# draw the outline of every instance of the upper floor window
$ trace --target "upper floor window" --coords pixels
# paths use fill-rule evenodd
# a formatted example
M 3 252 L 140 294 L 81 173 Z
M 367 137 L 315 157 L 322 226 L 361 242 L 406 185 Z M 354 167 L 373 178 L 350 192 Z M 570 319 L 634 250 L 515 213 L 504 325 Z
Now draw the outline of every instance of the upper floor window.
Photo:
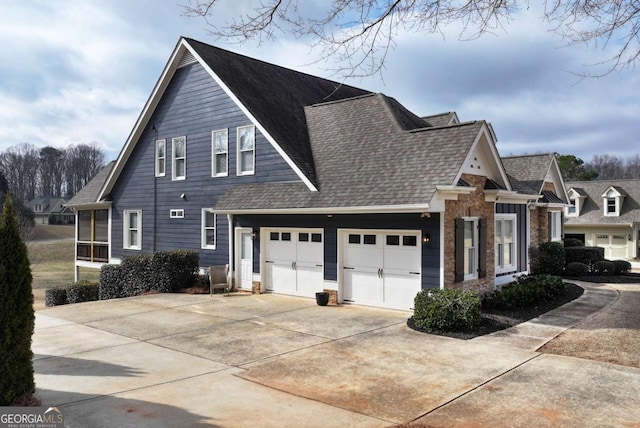
M 606 198 L 606 214 L 615 214 L 616 212 L 616 198 Z
M 142 210 L 124 210 L 123 215 L 124 219 L 123 226 L 123 247 L 126 249 L 141 250 L 142 246 Z
M 577 214 L 576 203 L 576 199 L 569 199 L 569 205 L 567 211 L 567 215 L 570 216 L 576 216 Z
M 251 124 L 250 126 L 237 127 L 237 175 L 250 175 L 254 174 L 255 168 L 255 127 Z
M 172 139 L 172 180 L 184 180 L 186 177 L 186 136 L 178 137 Z
M 165 176 L 166 166 L 166 139 L 156 140 L 155 152 L 155 156 L 156 160 L 155 165 L 155 176 L 160 177 Z
M 228 133 L 227 128 L 223 130 L 212 131 L 212 176 L 228 176 Z
M 622 207 L 623 201 L 626 195 L 623 189 L 615 186 L 610 186 L 604 194 L 600 195 L 603 199 L 603 215 L 615 217 L 620 216 Z

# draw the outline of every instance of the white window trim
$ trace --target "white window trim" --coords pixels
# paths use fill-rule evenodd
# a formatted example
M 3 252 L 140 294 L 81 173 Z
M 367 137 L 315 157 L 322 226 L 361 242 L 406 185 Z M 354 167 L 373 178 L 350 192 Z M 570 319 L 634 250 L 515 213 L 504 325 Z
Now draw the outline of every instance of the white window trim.
M 550 211 L 551 217 L 551 221 L 555 223 L 555 230 L 557 234 L 553 236 L 554 228 L 551 224 L 550 230 L 551 228 L 549 239 L 551 241 L 562 241 L 562 217 L 560 211 Z
M 603 199 L 603 204 L 604 216 L 611 217 L 618 217 L 620 214 L 621 197 L 619 196 L 605 196 Z M 615 203 L 615 209 L 613 212 L 609 212 L 608 209 L 608 201 L 609 199 L 613 199 Z
M 256 144 L 256 134 L 254 125 L 249 125 L 245 126 L 237 127 L 236 140 L 236 172 L 238 176 L 251 175 L 255 175 Z M 251 171 L 242 171 L 241 168 L 240 131 L 240 129 L 251 128 L 253 131 L 253 160 L 252 167 Z
M 517 230 L 517 214 L 495 214 L 495 222 L 502 221 L 513 221 L 513 248 L 512 263 L 508 265 L 502 266 L 503 267 L 498 266 L 498 257 L 495 257 L 495 264 L 496 262 L 495 270 L 496 274 L 511 272 L 517 270 L 518 251 Z M 494 227 L 494 234 L 497 229 L 497 227 Z M 500 230 L 502 230 L 504 236 L 504 227 Z M 493 251 L 497 251 L 497 244 L 495 250 Z M 496 237 L 494 236 L 494 243 Z M 504 245 L 504 242 L 501 243 Z
M 473 222 L 474 239 L 475 247 L 474 253 L 475 253 L 474 261 L 471 275 L 465 272 L 464 277 L 464 281 L 472 280 L 478 278 L 479 249 L 479 230 L 478 232 L 479 224 L 479 217 L 463 217 L 464 222 Z M 467 258 L 468 254 L 467 247 L 464 247 L 464 257 Z
M 216 130 L 213 130 L 211 134 L 211 177 L 224 177 L 228 176 L 229 166 L 229 148 L 228 129 L 220 129 Z M 226 141 L 226 150 L 225 154 L 226 162 L 226 172 L 216 172 L 216 155 L 217 155 L 215 147 L 215 135 L 218 133 L 223 133 Z M 254 144 L 255 147 L 255 141 Z
M 187 145 L 186 136 L 182 136 L 180 137 L 176 137 L 172 138 L 172 181 L 184 180 L 186 179 L 187 169 Z M 184 157 L 176 158 L 175 153 L 176 142 L 181 140 L 185 141 L 184 142 Z M 176 176 L 176 164 L 178 159 L 184 159 L 184 176 Z
M 569 205 L 566 209 L 564 214 L 568 217 L 578 217 L 579 215 L 579 209 L 580 199 L 578 198 L 570 198 L 569 201 Z M 573 214 L 570 210 L 571 205 L 575 208 Z
M 166 147 L 166 139 L 160 139 L 156 140 L 155 153 L 155 177 L 164 177 L 166 174 L 166 154 L 167 156 Z M 164 158 L 159 158 L 159 145 L 163 145 Z M 162 159 L 163 165 L 163 171 L 161 174 L 158 167 L 160 159 Z
M 180 218 L 184 218 L 184 209 L 171 209 L 170 212 L 170 218 L 175 219 Z
M 201 212 L 201 249 L 216 249 L 217 237 L 217 216 L 212 208 L 203 208 Z M 206 231 L 209 229 L 213 229 L 214 233 L 214 244 L 210 245 L 206 244 Z M 206 227 L 206 213 L 213 213 L 213 227 Z
M 142 250 L 142 210 L 123 210 L 123 248 L 130 250 Z M 130 231 L 133 230 L 129 222 L 129 213 L 137 213 L 138 224 L 136 229 L 138 232 L 138 245 L 134 246 L 130 245 Z

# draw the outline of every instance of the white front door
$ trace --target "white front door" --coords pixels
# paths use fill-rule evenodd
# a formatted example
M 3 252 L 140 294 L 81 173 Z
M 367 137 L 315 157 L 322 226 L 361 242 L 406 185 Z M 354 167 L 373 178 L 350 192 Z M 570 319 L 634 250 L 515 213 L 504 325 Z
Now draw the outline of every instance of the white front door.
M 240 248 L 239 279 L 239 288 L 251 290 L 252 289 L 253 269 L 253 244 L 252 231 L 241 231 L 240 236 Z

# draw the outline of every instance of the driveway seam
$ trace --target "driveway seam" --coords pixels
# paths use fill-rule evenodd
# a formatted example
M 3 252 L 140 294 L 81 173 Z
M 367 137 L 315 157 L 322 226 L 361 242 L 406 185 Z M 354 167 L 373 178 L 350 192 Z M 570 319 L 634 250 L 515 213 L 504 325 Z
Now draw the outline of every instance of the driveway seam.
M 533 356 L 518 364 L 510 369 L 503 372 L 481 383 L 459 395 L 453 398 L 422 414 L 408 422 L 409 423 L 416 421 L 458 400 L 481 388 L 497 379 L 498 379 L 507 374 L 542 356 L 543 354 L 539 353 Z

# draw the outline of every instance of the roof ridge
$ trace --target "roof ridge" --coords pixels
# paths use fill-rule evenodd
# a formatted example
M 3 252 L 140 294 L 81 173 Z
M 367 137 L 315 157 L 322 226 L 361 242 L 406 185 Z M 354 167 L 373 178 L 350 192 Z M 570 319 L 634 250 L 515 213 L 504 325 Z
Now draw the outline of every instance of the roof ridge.
M 318 107 L 328 105 L 344 102 L 347 102 L 364 98 L 368 97 L 372 97 L 378 95 L 382 93 L 379 93 L 372 92 L 367 94 L 352 97 L 335 100 L 322 102 L 306 106 L 304 107 L 307 108 Z
M 545 152 L 547 153 L 533 154 L 513 155 L 505 156 L 501 156 L 502 159 L 523 158 L 524 157 L 536 157 L 549 156 L 555 154 L 552 152 Z
M 419 132 L 437 130 L 457 127 L 473 125 L 477 123 L 488 123 L 484 120 L 471 120 L 473 121 L 468 121 L 447 125 L 434 126 L 414 129 L 405 132 Z

